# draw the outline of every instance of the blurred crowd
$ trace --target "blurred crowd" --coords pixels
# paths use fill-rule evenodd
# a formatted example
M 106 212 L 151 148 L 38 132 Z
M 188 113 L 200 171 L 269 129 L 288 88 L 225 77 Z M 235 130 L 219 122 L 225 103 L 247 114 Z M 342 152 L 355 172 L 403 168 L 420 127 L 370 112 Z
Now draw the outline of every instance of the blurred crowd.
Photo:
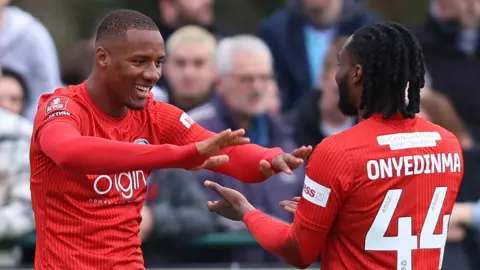
M 285 151 L 290 151 L 298 145 L 316 145 L 324 138 L 356 125 L 357 120 L 343 115 L 337 108 L 338 94 L 335 78 L 338 51 L 353 32 L 364 25 L 384 20 L 383 15 L 370 12 L 360 0 L 290 0 L 262 20 L 256 32 L 243 35 L 215 23 L 214 0 L 158 0 L 158 16 L 154 18 L 164 38 L 167 57 L 163 67 L 163 77 L 152 91 L 157 100 L 170 103 L 188 112 L 195 121 L 215 132 L 230 128 L 245 128 L 252 142 L 267 147 L 279 146 Z M 29 146 L 33 119 L 39 96 L 64 85 L 79 84 L 87 78 L 94 62 L 94 32 L 88 39 L 80 40 L 60 59 L 54 42 L 47 28 L 31 14 L 10 4 L 8 0 L 0 0 L 0 247 L 0 265 L 32 261 L 32 253 L 19 249 L 15 241 L 32 233 L 35 229 L 30 200 L 29 179 Z M 480 101 L 476 99 L 480 66 L 480 0 L 431 0 L 429 14 L 425 14 L 424 20 L 409 26 L 415 33 L 423 50 L 428 72 L 427 84 L 421 94 L 421 115 L 451 131 L 457 136 L 464 150 L 465 176 L 451 219 L 443 269 L 480 269 L 480 203 L 480 153 L 477 143 L 480 139 Z M 279 207 L 279 201 L 302 194 L 304 168 L 291 175 L 279 174 L 265 183 L 249 185 L 226 176 L 208 171 L 163 170 L 154 172 L 149 179 L 148 195 L 142 212 L 141 235 L 145 242 L 144 252 L 147 266 L 214 263 L 260 265 L 275 264 L 279 261 L 256 246 L 244 246 L 199 250 L 183 248 L 182 244 L 195 238 L 213 233 L 245 231 L 244 223 L 230 221 L 209 213 L 204 206 L 207 200 L 217 198 L 202 187 L 202 181 L 209 179 L 242 192 L 254 206 L 288 223 L 293 218 Z M 2 242 L 14 244 L 1 246 Z

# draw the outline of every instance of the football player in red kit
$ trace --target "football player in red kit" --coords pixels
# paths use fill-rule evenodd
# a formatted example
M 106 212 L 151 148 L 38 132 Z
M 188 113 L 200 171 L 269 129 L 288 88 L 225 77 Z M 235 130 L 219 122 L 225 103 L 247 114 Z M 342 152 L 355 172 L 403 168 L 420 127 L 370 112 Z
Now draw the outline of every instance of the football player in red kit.
M 463 175 L 462 153 L 458 141 L 452 133 L 416 115 L 419 111 L 420 90 L 424 85 L 425 72 L 422 52 L 417 41 L 410 31 L 395 23 L 383 23 L 362 27 L 350 37 L 338 55 L 339 67 L 336 78 L 339 89 L 339 107 L 347 115 L 357 114 L 361 122 L 350 129 L 324 139 L 314 150 L 308 162 L 303 193 L 296 209 L 293 223 L 289 225 L 268 216 L 250 205 L 240 193 L 209 181 L 204 184 L 223 196 L 219 201 L 207 203 L 209 210 L 233 219 L 243 220 L 258 242 L 267 250 L 294 266 L 305 269 L 321 255 L 321 270 L 359 269 L 440 269 L 447 235 L 449 219 Z M 295 208 L 293 204 L 284 206 L 288 209 Z
M 34 124 L 34 131 L 31 147 L 31 191 L 36 223 L 37 238 L 35 269 L 144 269 L 139 233 L 140 213 L 145 198 L 147 178 L 151 170 L 161 168 L 208 168 L 248 182 L 259 182 L 280 171 L 288 173 L 302 164 L 303 160 L 311 151 L 311 147 L 303 147 L 287 155 L 280 148 L 268 149 L 248 143 L 248 139 L 242 137 L 244 130 L 232 131 L 228 130 L 216 135 L 195 123 L 182 111 L 176 107 L 153 100 L 150 90 L 160 77 L 163 58 L 165 57 L 163 40 L 155 23 L 143 14 L 134 11 L 120 10 L 108 14 L 99 25 L 96 35 L 96 51 L 94 68 L 88 80 L 80 85 L 58 89 L 52 94 L 42 96 Z

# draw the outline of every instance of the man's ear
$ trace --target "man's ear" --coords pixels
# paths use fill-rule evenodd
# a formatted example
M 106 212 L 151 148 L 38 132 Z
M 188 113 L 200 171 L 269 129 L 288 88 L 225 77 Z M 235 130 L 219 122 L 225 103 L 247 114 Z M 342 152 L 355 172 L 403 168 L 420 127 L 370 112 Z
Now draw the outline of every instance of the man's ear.
M 95 51 L 95 55 L 96 59 L 95 59 L 97 66 L 101 68 L 101 69 L 105 69 L 107 67 L 109 60 L 108 53 L 102 46 L 98 46 Z
M 355 64 L 355 71 L 353 75 L 353 82 L 356 84 L 361 82 L 363 69 L 362 70 L 362 66 L 357 64 L 356 66 Z

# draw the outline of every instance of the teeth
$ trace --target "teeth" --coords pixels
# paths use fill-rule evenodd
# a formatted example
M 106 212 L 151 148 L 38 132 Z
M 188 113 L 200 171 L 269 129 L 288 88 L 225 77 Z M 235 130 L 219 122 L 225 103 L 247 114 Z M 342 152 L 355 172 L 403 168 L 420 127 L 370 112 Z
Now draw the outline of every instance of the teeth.
M 148 92 L 150 89 L 150 87 L 145 86 L 135 85 L 135 88 L 139 90 L 144 92 Z

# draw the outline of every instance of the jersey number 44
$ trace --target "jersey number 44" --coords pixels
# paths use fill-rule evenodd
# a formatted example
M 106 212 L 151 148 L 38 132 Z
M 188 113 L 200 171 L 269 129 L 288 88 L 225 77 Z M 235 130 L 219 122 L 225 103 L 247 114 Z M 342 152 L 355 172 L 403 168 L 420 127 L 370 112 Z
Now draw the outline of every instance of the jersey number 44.
M 412 269 L 412 251 L 419 249 L 440 249 L 440 255 L 438 269 L 441 269 L 450 215 L 443 215 L 443 228 L 441 234 L 434 234 L 446 196 L 447 187 L 437 187 L 432 198 L 426 217 L 419 236 L 412 234 L 412 217 L 400 217 L 398 220 L 398 236 L 385 236 L 403 191 L 402 189 L 393 189 L 388 191 L 378 212 L 369 230 L 366 235 L 365 244 L 365 249 L 371 251 L 397 251 L 397 269 L 408 270 Z M 420 236 L 420 241 L 417 240 Z

